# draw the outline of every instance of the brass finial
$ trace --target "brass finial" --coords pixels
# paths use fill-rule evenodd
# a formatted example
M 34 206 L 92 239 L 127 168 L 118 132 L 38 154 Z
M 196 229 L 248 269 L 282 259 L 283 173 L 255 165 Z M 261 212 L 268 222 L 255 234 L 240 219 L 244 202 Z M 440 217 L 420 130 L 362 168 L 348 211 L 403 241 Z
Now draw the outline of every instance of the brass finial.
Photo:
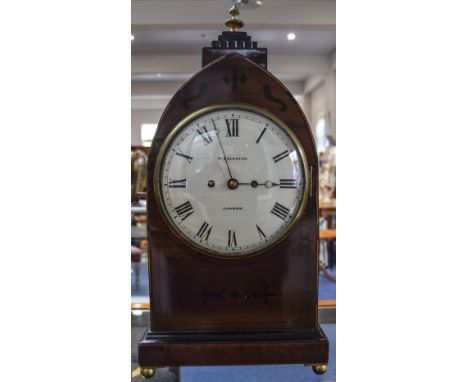
M 236 5 L 233 5 L 230 10 L 229 12 L 231 16 L 231 18 L 225 21 L 225 25 L 231 29 L 231 32 L 234 32 L 243 27 L 244 25 L 243 21 L 240 20 L 236 17 L 239 16 L 239 10 Z

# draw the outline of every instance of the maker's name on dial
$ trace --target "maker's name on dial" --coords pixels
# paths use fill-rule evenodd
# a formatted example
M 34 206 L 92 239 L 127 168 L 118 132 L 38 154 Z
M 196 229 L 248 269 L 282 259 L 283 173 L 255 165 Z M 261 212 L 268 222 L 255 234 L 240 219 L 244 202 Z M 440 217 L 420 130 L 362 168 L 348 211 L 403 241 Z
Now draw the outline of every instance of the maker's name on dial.
M 226 158 L 219 156 L 218 155 L 218 160 L 225 160 L 225 159 L 229 161 L 241 160 L 242 161 L 248 160 L 248 158 L 246 157 L 231 157 L 233 156 L 229 157 L 224 157 Z

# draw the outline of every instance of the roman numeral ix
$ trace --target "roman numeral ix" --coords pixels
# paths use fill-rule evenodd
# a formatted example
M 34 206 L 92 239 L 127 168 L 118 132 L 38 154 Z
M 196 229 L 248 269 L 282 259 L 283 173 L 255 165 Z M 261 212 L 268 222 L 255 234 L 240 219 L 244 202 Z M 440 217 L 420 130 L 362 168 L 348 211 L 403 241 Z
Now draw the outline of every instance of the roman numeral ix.
M 197 236 L 207 241 L 211 232 L 212 228 L 208 223 L 204 222 L 203 223 L 198 232 L 196 236 Z
M 169 188 L 186 188 L 186 179 L 177 180 L 169 179 L 169 185 L 168 183 Z
M 277 202 L 276 202 L 272 210 L 271 209 L 271 213 L 284 220 L 288 217 L 289 213 L 289 209 Z
M 232 247 L 233 246 L 237 246 L 236 236 L 235 231 L 228 230 L 228 246 Z
M 206 128 L 206 126 L 204 126 L 202 127 L 203 131 L 199 129 L 197 129 L 197 133 L 203 138 L 204 144 L 205 146 L 212 142 L 213 140 L 209 133 L 208 132 Z
M 275 163 L 283 159 L 289 155 L 289 154 L 288 150 L 285 151 L 279 154 L 274 157 L 273 158 L 273 159 Z
M 227 131 L 226 137 L 238 137 L 239 135 L 239 119 L 226 119 Z
M 193 207 L 190 202 L 191 201 L 188 201 L 184 203 L 175 208 L 176 213 L 178 214 L 182 221 L 184 220 L 194 213 L 194 211 Z
M 295 189 L 297 188 L 297 184 L 295 179 L 280 179 L 280 188 L 290 188 Z

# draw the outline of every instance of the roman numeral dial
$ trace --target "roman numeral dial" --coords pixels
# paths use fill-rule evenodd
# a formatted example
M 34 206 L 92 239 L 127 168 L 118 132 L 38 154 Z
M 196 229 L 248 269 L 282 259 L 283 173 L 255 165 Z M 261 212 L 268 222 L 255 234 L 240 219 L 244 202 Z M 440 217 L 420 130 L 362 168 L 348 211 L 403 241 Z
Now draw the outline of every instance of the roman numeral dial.
M 202 239 L 208 241 L 210 235 L 213 227 L 208 223 L 207 222 L 203 222 L 196 235 L 197 236 Z
M 182 152 L 180 148 L 177 148 L 176 155 L 181 157 L 187 160 L 189 164 L 192 162 L 193 158 L 192 156 L 187 155 Z
M 239 137 L 239 119 L 225 119 L 227 130 L 226 137 Z
M 236 234 L 234 230 L 229 230 L 228 233 L 228 246 L 230 247 L 237 246 Z
M 156 169 L 152 178 L 158 210 L 163 212 L 161 224 L 166 224 L 175 239 L 188 250 L 207 255 L 228 258 L 256 255 L 265 252 L 287 236 L 293 224 L 305 208 L 305 203 L 309 201 L 309 167 L 294 131 L 266 111 L 239 105 L 212 106 L 194 113 L 175 123 L 160 147 L 154 165 Z
M 262 230 L 257 224 L 256 226 L 260 240 L 266 240 L 267 238 L 265 234 Z
M 296 189 L 297 187 L 297 183 L 296 179 L 280 179 L 280 188 L 287 188 Z
M 267 128 L 266 127 L 264 128 L 263 129 L 260 134 L 256 140 L 257 145 L 258 144 L 263 136 Z
M 182 179 L 178 180 L 169 179 L 169 183 L 168 184 L 169 188 L 186 188 L 186 179 Z
M 286 207 L 277 202 L 276 202 L 272 210 L 271 209 L 271 213 L 283 220 L 284 220 L 288 217 L 289 213 L 290 210 Z
M 207 131 L 206 126 L 204 126 L 200 129 L 198 129 L 196 130 L 199 135 L 203 138 L 203 141 L 205 146 L 212 142 L 213 142 L 213 140 L 209 132 Z
M 181 219 L 183 221 L 194 213 L 194 210 L 192 205 L 191 205 L 190 201 L 188 201 L 184 203 L 175 208 L 175 210 L 177 214 Z
M 273 157 L 273 159 L 275 163 L 278 162 L 283 159 L 287 157 L 288 157 L 289 153 L 289 152 L 290 151 L 286 150 L 282 152 Z

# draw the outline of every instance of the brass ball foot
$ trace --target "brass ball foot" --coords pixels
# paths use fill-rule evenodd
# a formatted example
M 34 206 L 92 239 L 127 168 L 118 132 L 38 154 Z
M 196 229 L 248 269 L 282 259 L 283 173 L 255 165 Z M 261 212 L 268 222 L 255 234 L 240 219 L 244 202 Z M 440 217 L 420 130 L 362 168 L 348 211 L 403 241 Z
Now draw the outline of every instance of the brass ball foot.
M 154 368 L 140 368 L 140 373 L 143 377 L 147 379 L 152 377 L 155 373 L 156 369 Z
M 326 364 L 322 364 L 320 365 L 316 365 L 312 366 L 313 371 L 317 374 L 319 375 L 324 374 L 327 370 L 327 366 Z

